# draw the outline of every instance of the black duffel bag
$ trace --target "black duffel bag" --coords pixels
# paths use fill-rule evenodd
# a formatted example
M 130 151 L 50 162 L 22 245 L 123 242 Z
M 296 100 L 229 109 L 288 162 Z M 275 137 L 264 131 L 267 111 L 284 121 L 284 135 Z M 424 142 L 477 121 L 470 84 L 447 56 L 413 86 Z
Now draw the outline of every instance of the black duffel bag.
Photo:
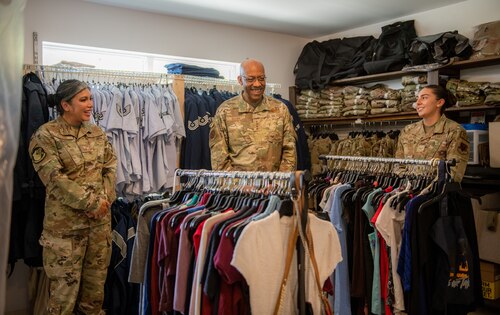
M 375 40 L 373 36 L 361 36 L 339 39 L 331 39 L 323 42 L 313 41 L 306 44 L 303 49 L 294 68 L 295 84 L 298 88 L 305 89 L 319 89 L 323 88 L 333 80 L 344 78 L 360 76 L 366 74 L 363 67 L 367 57 L 371 55 L 373 44 Z
M 473 51 L 468 38 L 458 33 L 458 31 L 452 31 L 425 36 L 415 38 L 410 45 L 409 52 L 411 65 L 418 65 L 436 63 L 440 63 L 444 64 L 449 62 L 451 58 L 456 57 L 460 59 L 468 59 L 471 55 Z
M 373 74 L 401 70 L 408 62 L 408 47 L 412 40 L 416 37 L 416 33 L 414 25 L 414 20 L 407 20 L 409 21 L 397 22 L 383 26 L 381 34 L 377 40 L 371 58 L 364 64 L 364 68 L 368 74 Z

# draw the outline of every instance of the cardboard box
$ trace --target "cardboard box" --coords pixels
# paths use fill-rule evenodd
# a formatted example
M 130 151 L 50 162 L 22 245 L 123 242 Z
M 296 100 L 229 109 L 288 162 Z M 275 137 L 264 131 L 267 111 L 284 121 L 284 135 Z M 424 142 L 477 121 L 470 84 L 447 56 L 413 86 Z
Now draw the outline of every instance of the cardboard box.
M 500 212 L 490 210 L 497 210 L 500 206 L 500 202 L 497 198 L 498 193 L 490 195 L 486 195 L 480 198 L 483 202 L 482 206 L 474 199 L 472 200 L 478 245 L 480 259 L 500 264 L 500 252 L 499 248 L 500 240 L 500 224 L 498 223 L 500 220 Z M 482 209 L 487 209 L 490 211 L 485 211 Z
M 500 122 L 490 122 L 489 125 L 489 143 L 490 163 L 490 167 L 495 168 L 499 168 L 500 166 L 500 137 L 497 135 L 500 135 Z
M 481 262 L 480 260 L 480 267 L 481 277 L 482 281 L 491 282 L 495 282 L 499 280 L 500 280 L 500 264 L 498 264 L 482 260 Z
M 482 285 L 483 297 L 486 299 L 494 300 L 499 298 L 500 296 L 500 280 L 494 282 L 482 281 Z

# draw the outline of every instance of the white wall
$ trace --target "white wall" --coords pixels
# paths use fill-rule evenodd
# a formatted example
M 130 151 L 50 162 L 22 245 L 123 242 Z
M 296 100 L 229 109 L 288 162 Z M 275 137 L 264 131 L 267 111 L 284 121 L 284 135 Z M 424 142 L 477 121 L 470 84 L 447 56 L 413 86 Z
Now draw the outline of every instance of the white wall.
M 303 46 L 308 41 L 303 38 L 233 26 L 225 25 L 132 10 L 100 5 L 79 0 L 28 0 L 25 12 L 25 63 L 33 63 L 32 48 L 32 32 L 37 31 L 39 44 L 43 41 L 56 42 L 161 54 L 235 62 L 240 62 L 248 57 L 259 59 L 264 63 L 269 82 L 279 83 L 283 86 L 279 91 L 284 97 L 288 97 L 288 86 L 295 84 L 292 69 Z
M 446 31 L 458 30 L 459 33 L 469 38 L 473 38 L 473 28 L 475 25 L 500 19 L 500 1 L 496 0 L 469 0 L 441 8 L 401 17 L 391 20 L 383 22 L 332 34 L 317 38 L 320 41 L 332 38 L 350 37 L 355 36 L 372 35 L 376 37 L 380 35 L 382 26 L 395 22 L 414 19 L 416 31 L 418 36 L 434 34 Z
M 39 46 L 43 40 L 48 41 L 171 55 L 238 62 L 248 57 L 259 59 L 265 64 L 269 82 L 280 83 L 283 87 L 277 91 L 288 98 L 288 86 L 294 85 L 293 67 L 303 47 L 310 39 L 227 25 L 100 5 L 79 0 L 28 0 L 25 12 L 25 63 L 33 63 L 32 50 L 32 32 L 38 32 Z M 465 36 L 472 38 L 474 25 L 500 19 L 500 0 L 469 0 L 457 4 L 388 21 L 316 38 L 319 41 L 334 38 L 367 35 L 380 36 L 380 27 L 396 21 L 414 19 L 418 35 L 426 35 L 455 29 Z M 499 71 L 495 69 L 468 70 L 464 75 L 482 73 L 481 79 L 494 81 L 500 78 L 495 76 Z
M 415 28 L 418 36 L 422 36 L 440 33 L 441 32 L 457 30 L 461 34 L 472 40 L 474 33 L 474 26 L 484 23 L 500 19 L 500 0 L 469 0 L 459 3 L 441 8 L 402 17 L 384 22 L 353 29 L 316 38 L 316 40 L 321 41 L 333 38 L 338 38 L 360 36 L 372 35 L 378 38 L 381 32 L 381 27 L 388 24 L 398 21 L 415 20 Z M 465 70 L 461 71 L 461 78 L 472 81 L 500 81 L 500 66 L 489 67 Z

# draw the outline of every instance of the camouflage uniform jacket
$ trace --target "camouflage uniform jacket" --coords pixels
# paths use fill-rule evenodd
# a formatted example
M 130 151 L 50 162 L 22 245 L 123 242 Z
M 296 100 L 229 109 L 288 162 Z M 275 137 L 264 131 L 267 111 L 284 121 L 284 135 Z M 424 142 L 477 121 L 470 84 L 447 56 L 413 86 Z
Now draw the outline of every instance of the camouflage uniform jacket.
M 296 170 L 296 136 L 291 117 L 286 106 L 279 101 L 266 95 L 258 106 L 254 107 L 244 101 L 243 97 L 239 95 L 226 101 L 220 105 L 212 122 L 210 133 L 211 165 L 214 170 L 266 171 L 281 171 L 286 172 Z
M 449 119 L 442 115 L 438 122 L 434 125 L 434 129 L 432 133 L 426 134 L 424 128 L 423 121 L 408 125 L 404 128 L 399 137 L 395 157 L 397 158 L 420 159 L 427 159 L 438 158 L 444 160 L 456 159 L 457 165 L 451 169 L 454 181 L 461 181 L 465 171 L 469 157 L 469 141 L 465 129 L 459 124 Z
M 29 150 L 34 167 L 46 188 L 44 229 L 60 232 L 66 232 L 90 227 L 111 222 L 111 214 L 98 220 L 88 218 L 85 212 L 93 212 L 99 208 L 100 198 L 107 199 L 111 204 L 116 197 L 115 189 L 116 175 L 116 157 L 112 147 L 103 131 L 97 125 L 86 123 L 82 124 L 77 134 L 77 129 L 67 124 L 63 118 L 59 118 L 42 125 L 31 138 Z

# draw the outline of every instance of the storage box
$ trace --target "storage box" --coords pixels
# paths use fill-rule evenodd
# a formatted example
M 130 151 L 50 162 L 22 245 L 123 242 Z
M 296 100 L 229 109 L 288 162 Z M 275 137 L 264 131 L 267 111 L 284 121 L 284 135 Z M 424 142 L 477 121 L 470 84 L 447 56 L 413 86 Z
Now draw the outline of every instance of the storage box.
M 498 247 L 500 243 L 500 225 L 497 223 L 500 222 L 500 212 L 494 211 L 500 209 L 500 193 L 495 193 L 482 196 L 481 199 L 482 203 L 481 206 L 476 199 L 472 199 L 472 200 L 478 245 L 480 259 L 490 262 L 500 264 L 500 251 Z
M 498 264 L 486 261 L 481 260 L 480 263 L 480 267 L 481 277 L 482 281 L 491 282 L 495 282 L 499 280 L 500 280 L 500 264 Z
M 488 143 L 489 139 L 487 127 L 485 124 L 465 124 L 463 125 L 466 130 L 470 145 L 470 148 L 468 164 L 479 164 L 479 154 L 478 145 L 484 143 Z
M 483 297 L 486 299 L 494 300 L 499 298 L 500 296 L 500 280 L 494 282 L 482 281 L 482 287 Z
M 490 167 L 495 168 L 500 168 L 500 122 L 490 122 L 489 125 L 489 143 L 490 163 Z

